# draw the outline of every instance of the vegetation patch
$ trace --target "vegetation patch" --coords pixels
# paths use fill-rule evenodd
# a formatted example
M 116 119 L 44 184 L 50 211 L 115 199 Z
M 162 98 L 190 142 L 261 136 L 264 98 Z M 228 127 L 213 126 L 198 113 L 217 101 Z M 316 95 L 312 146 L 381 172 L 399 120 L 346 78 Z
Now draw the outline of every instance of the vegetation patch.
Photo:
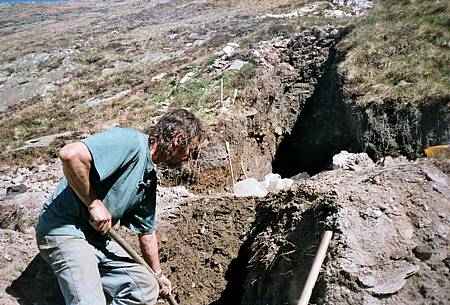
M 340 44 L 340 48 L 347 53 L 346 59 L 340 66 L 340 70 L 345 76 L 345 90 L 352 96 L 356 98 L 358 104 L 362 106 L 375 102 L 380 103 L 394 101 L 415 105 L 428 104 L 450 98 L 450 5 L 448 1 L 415 1 L 407 0 L 401 1 L 383 0 L 370 13 L 368 17 L 357 23 L 353 32 Z
M 42 71 L 50 71 L 57 68 L 61 65 L 63 61 L 63 57 L 60 57 L 52 56 L 47 59 L 41 62 L 39 62 L 38 67 L 39 70 Z

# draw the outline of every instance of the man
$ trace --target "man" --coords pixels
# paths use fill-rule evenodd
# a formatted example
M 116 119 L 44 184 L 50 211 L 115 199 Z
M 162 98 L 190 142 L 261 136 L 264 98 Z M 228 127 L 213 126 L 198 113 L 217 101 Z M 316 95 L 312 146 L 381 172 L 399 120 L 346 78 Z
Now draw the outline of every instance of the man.
M 164 275 L 160 266 L 155 228 L 156 177 L 154 164 L 165 164 L 172 168 L 187 160 L 202 138 L 203 132 L 200 121 L 188 110 L 178 109 L 164 115 L 156 124 L 147 130 L 148 135 L 133 129 L 114 128 L 63 147 L 59 153 L 65 176 L 43 207 L 36 230 L 37 241 L 41 256 L 49 263 L 57 278 L 66 303 L 72 305 L 103 305 L 110 301 L 113 305 L 138 304 L 155 304 L 158 296 L 158 283 L 144 267 L 134 262 L 122 248 L 105 234 L 108 230 L 118 222 L 137 233 L 143 257 L 165 285 L 161 289 L 162 294 L 170 293 L 171 283 Z

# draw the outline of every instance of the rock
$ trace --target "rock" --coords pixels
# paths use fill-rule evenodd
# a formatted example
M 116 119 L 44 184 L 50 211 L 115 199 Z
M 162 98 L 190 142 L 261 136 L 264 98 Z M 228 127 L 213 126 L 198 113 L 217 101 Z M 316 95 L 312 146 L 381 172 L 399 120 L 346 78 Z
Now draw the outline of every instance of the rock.
M 190 80 L 194 75 L 194 73 L 192 72 L 190 72 L 185 75 L 184 76 L 180 81 L 180 84 L 184 84 Z
M 7 187 L 6 191 L 6 195 L 17 194 L 25 193 L 28 188 L 23 184 L 18 184 L 20 185 L 15 185 L 8 187 Z
M 450 256 L 446 258 L 443 260 L 443 261 L 445 265 L 449 270 L 450 268 Z
M 228 68 L 228 70 L 233 70 L 240 71 L 248 62 L 237 59 L 235 60 L 233 60 Z
M 162 73 L 161 73 L 151 78 L 151 82 L 161 81 L 167 74 L 168 73 L 164 72 Z
M 222 51 L 224 52 L 227 57 L 228 57 L 232 56 L 235 52 L 235 48 L 231 46 L 227 45 Z
M 253 117 L 258 114 L 258 110 L 254 108 L 248 108 L 250 109 L 246 109 L 244 112 L 245 117 Z
M 91 108 L 99 105 L 111 103 L 130 94 L 133 91 L 131 90 L 125 90 L 121 92 L 120 92 L 113 96 L 106 98 L 101 98 L 103 99 L 97 98 L 93 98 L 89 99 L 82 104 L 85 106 Z
M 406 283 L 406 278 L 416 273 L 419 269 L 416 265 L 407 265 L 397 268 L 394 267 L 390 270 L 384 270 L 381 273 L 380 270 L 373 270 L 367 275 L 362 275 L 358 277 L 358 280 L 366 287 L 365 290 L 376 295 L 390 295 L 395 293 L 399 291 Z
M 105 77 L 111 75 L 120 70 L 131 66 L 132 64 L 132 63 L 124 61 L 115 61 L 117 62 L 113 62 L 113 68 L 106 68 L 102 70 L 102 77 Z
M 239 48 L 239 44 L 231 42 L 227 43 L 227 46 L 230 46 L 234 48 Z
M 401 165 L 410 164 L 413 162 L 404 157 L 405 156 L 400 156 L 396 158 L 394 158 L 390 156 L 386 156 L 381 160 L 380 165 L 385 166 L 396 166 Z
M 185 45 L 188 47 L 197 47 L 202 45 L 211 39 L 212 35 L 210 33 L 200 34 L 196 33 L 192 33 L 187 37 L 193 42 L 191 42 Z
M 366 153 L 360 153 L 356 154 L 352 153 L 348 153 L 347 151 L 341 151 L 338 155 L 333 156 L 333 160 L 332 165 L 333 169 L 350 169 L 355 171 L 359 171 L 365 169 L 369 169 L 375 167 L 373 162 Z
M 295 181 L 300 180 L 309 179 L 310 177 L 309 173 L 305 172 L 302 172 L 294 176 L 293 176 L 289 178 Z
M 330 17 L 339 18 L 351 16 L 351 14 L 349 14 L 341 10 L 325 10 L 324 13 L 325 17 Z
M 54 91 L 59 87 L 51 83 L 50 83 L 43 86 L 41 93 L 40 91 L 39 96 L 43 97 L 47 97 L 52 95 Z
M 372 7 L 373 5 L 373 1 L 371 0 L 333 0 L 333 3 L 348 7 L 349 8 L 354 12 L 357 14 L 359 14 L 364 10 Z
M 250 178 L 240 181 L 235 184 L 234 185 L 234 194 L 238 197 L 245 197 L 250 196 L 263 197 L 267 195 L 268 193 L 267 189 L 259 182 L 254 178 Z
M 413 252 L 417 258 L 423 261 L 428 260 L 432 255 L 432 248 L 426 245 L 418 245 L 420 246 L 416 246 L 413 250 Z
M 277 174 L 270 173 L 265 176 L 264 181 L 260 183 L 270 192 L 276 193 L 282 190 L 285 190 L 290 189 L 293 184 L 294 180 L 290 179 L 282 179 L 280 175 L 278 174 Z
M 449 197 L 450 197 L 450 193 L 449 180 L 448 176 L 438 169 L 433 167 L 425 166 L 424 165 L 423 170 L 427 179 L 431 185 L 432 185 L 435 190 Z
M 14 149 L 14 151 L 30 148 L 41 147 L 49 146 L 51 144 L 57 139 L 62 138 L 66 138 L 71 137 L 73 133 L 71 132 L 63 132 L 65 133 L 61 133 L 50 135 L 40 137 L 31 139 L 24 142 L 25 145 L 21 147 Z

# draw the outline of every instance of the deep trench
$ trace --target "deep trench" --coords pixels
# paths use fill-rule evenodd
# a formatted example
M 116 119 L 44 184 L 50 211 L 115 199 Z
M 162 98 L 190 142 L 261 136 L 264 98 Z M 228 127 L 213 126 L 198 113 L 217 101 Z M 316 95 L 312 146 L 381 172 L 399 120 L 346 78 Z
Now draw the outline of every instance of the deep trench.
M 359 142 L 355 130 L 355 123 L 349 108 L 344 102 L 340 79 L 337 68 L 342 56 L 332 47 L 323 73 L 317 84 L 312 96 L 307 100 L 304 108 L 300 113 L 290 135 L 285 136 L 279 145 L 272 163 L 273 172 L 279 174 L 283 177 L 290 177 L 302 172 L 307 172 L 312 175 L 329 168 L 333 155 L 343 150 L 354 152 L 362 150 L 357 146 Z

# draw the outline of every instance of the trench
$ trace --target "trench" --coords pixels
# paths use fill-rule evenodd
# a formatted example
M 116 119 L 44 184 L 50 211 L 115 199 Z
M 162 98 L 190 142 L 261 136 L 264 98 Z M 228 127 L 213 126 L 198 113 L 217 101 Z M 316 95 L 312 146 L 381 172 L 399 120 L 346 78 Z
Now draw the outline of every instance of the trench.
M 325 70 L 312 95 L 306 102 L 306 106 L 300 113 L 290 134 L 284 137 L 277 149 L 272 164 L 273 172 L 279 174 L 283 177 L 290 177 L 302 172 L 308 172 L 311 176 L 329 168 L 333 155 L 343 150 L 354 152 L 360 151 L 355 128 L 355 123 L 349 108 L 344 102 L 340 79 L 337 69 L 341 57 L 333 47 L 325 66 Z

